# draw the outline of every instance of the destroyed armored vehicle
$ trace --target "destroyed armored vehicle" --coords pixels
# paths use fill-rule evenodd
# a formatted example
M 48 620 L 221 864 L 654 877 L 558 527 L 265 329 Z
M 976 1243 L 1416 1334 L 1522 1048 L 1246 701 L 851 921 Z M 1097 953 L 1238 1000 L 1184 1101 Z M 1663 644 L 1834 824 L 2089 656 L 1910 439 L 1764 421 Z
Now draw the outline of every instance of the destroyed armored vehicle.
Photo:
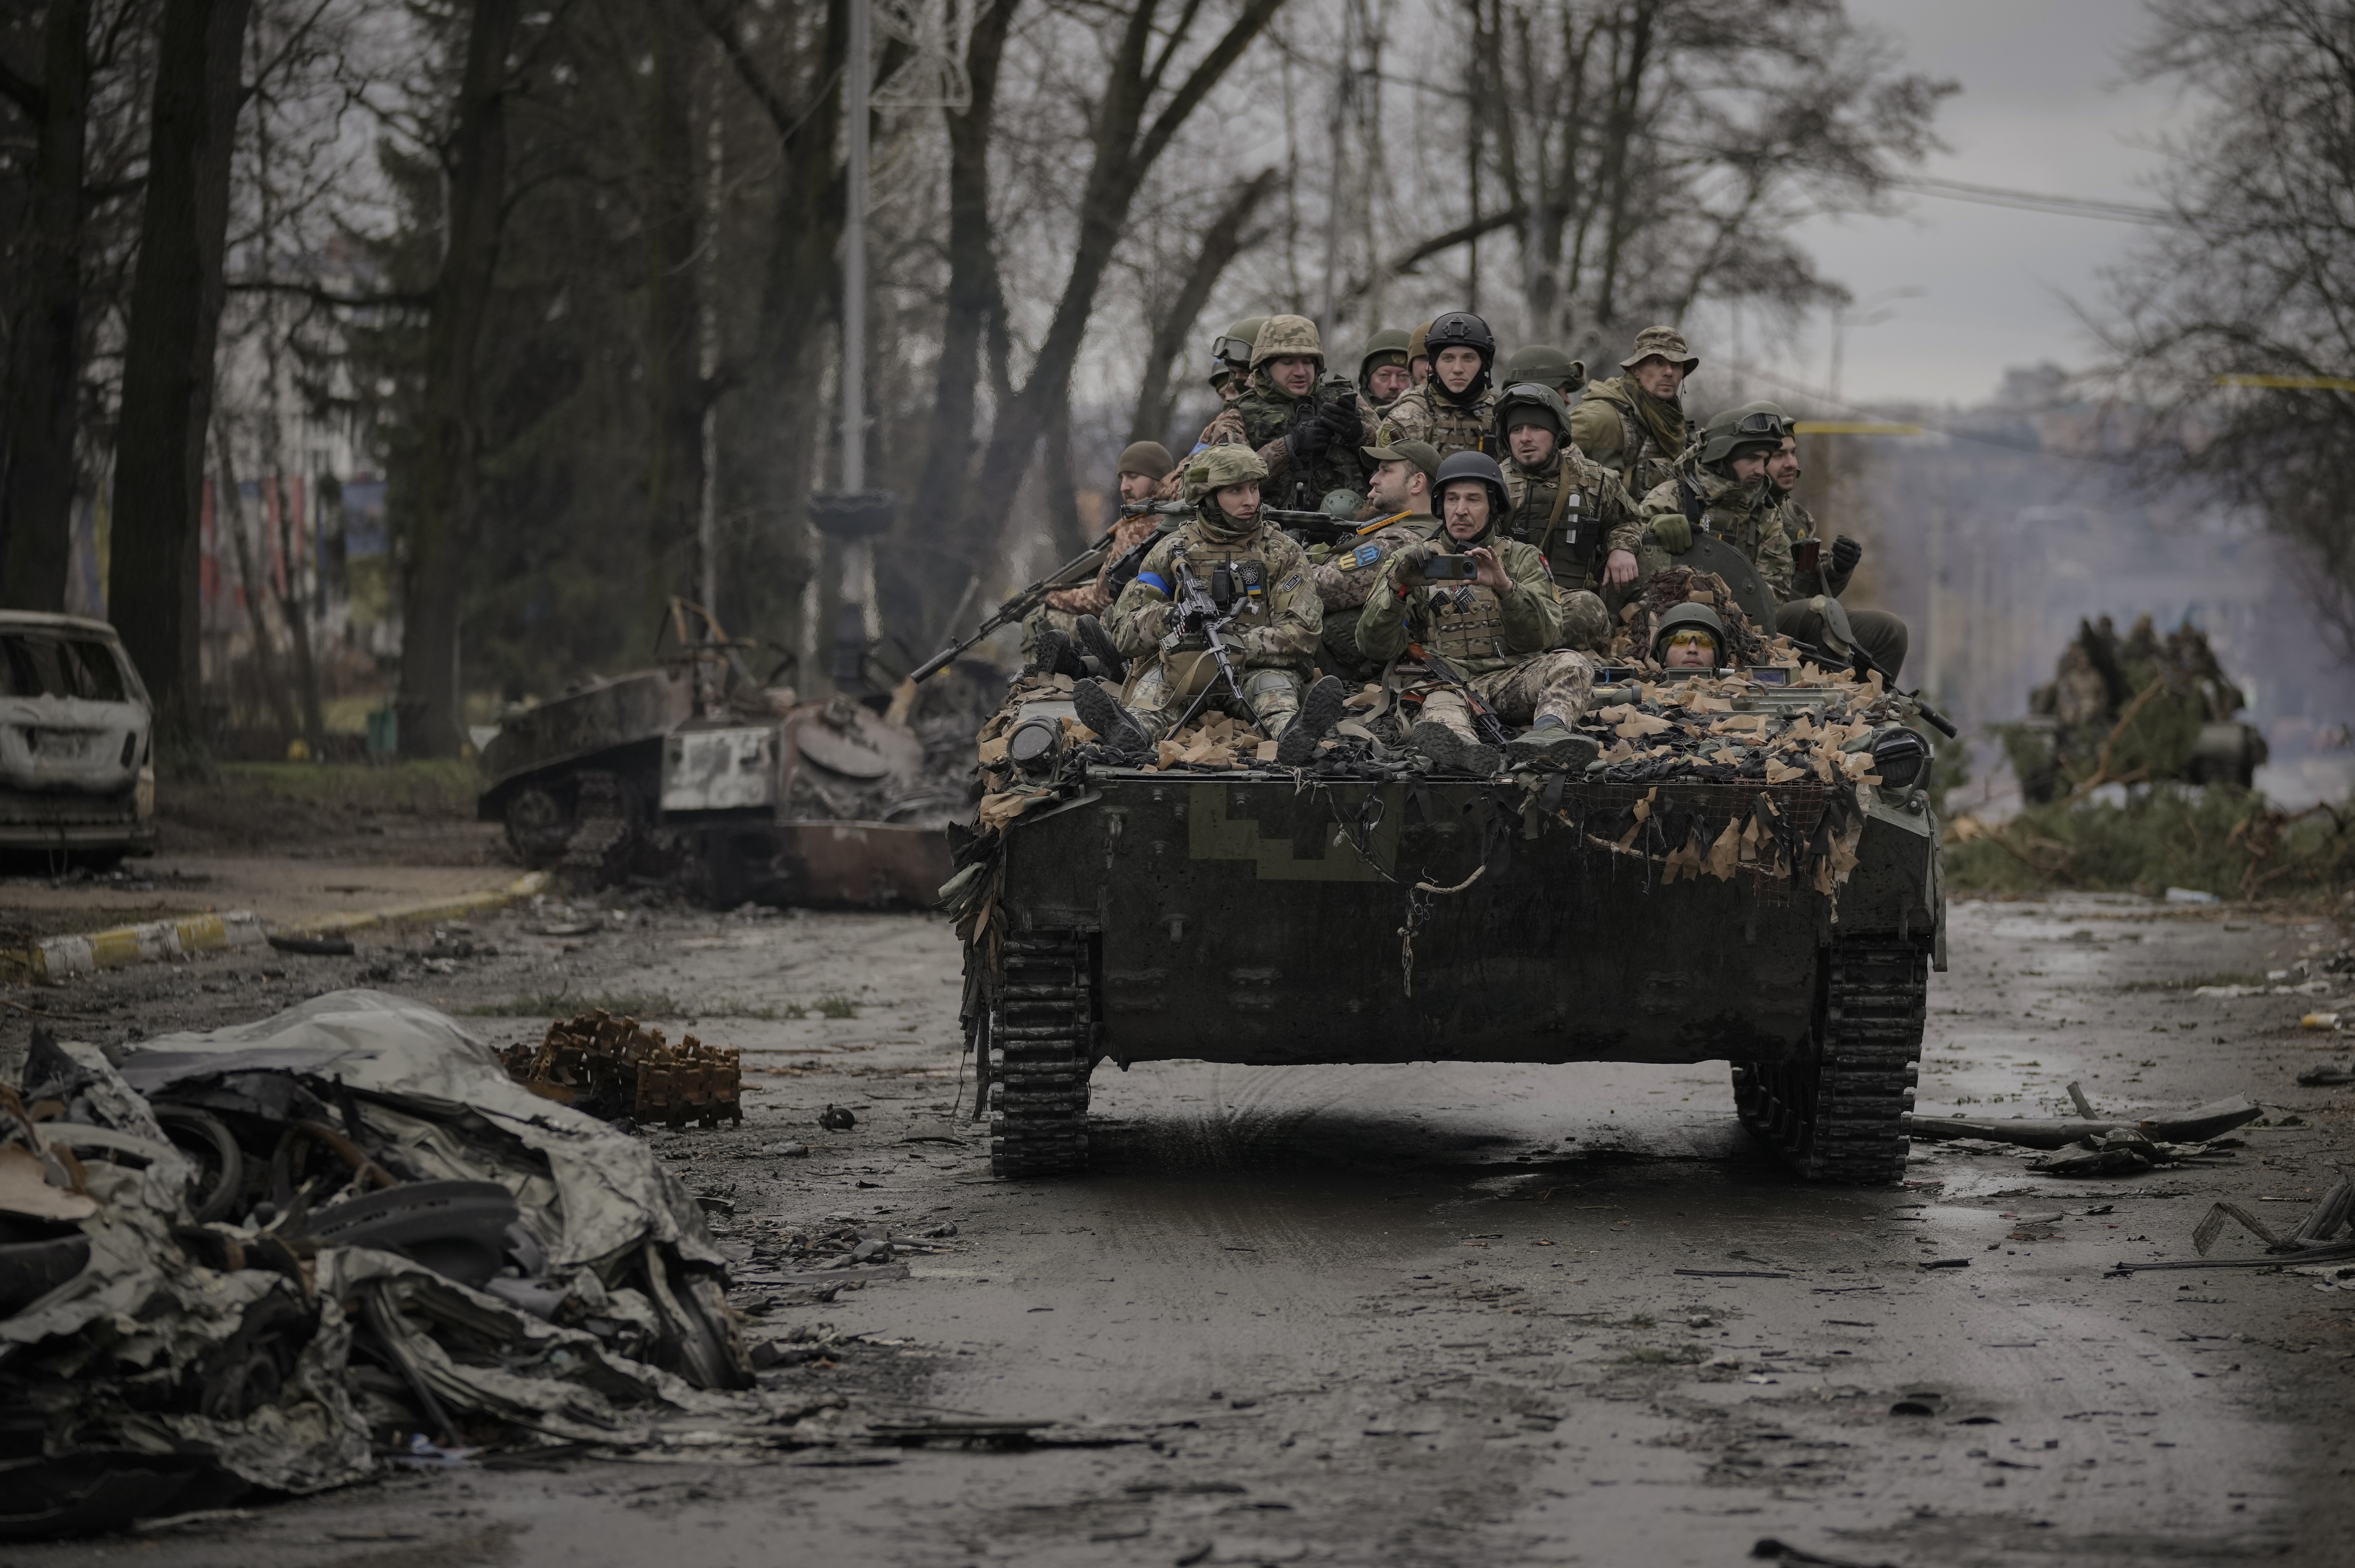
M 2109 616 L 2084 622 L 2058 662 L 2054 681 L 2032 691 L 2028 718 L 2001 729 L 2025 800 L 2038 805 L 2101 783 L 2173 782 L 2250 789 L 2269 751 L 2261 729 L 2236 716 L 2248 706 L 2246 694 L 2224 673 L 2204 631 L 2186 622 L 2161 639 L 2147 614 L 2121 639 Z
M 928 905 L 951 869 L 944 824 L 969 810 L 967 725 L 921 736 L 897 709 L 883 714 L 846 696 L 809 702 L 753 678 L 745 658 L 752 645 L 731 641 L 694 606 L 673 606 L 674 634 L 658 652 L 659 668 L 583 682 L 562 696 L 506 716 L 482 755 L 489 782 L 477 798 L 480 820 L 502 821 L 518 858 L 592 883 L 613 880 L 638 865 L 681 866 L 704 899 L 724 908 L 748 900 L 782 905 L 877 906 Z M 689 634 L 689 618 L 702 621 L 701 635 Z
M 1065 677 L 1029 681 L 981 737 L 987 795 L 946 900 L 966 944 L 965 1028 L 992 1107 L 994 1169 L 1007 1177 L 1077 1170 L 1086 1163 L 1089 1076 L 1098 1064 L 1188 1058 L 1241 1065 L 1730 1060 L 1739 1118 L 1806 1177 L 1885 1184 L 1902 1171 L 1929 969 L 1945 969 L 1939 826 L 1927 790 L 1933 757 L 1914 704 L 1845 670 L 1835 677 L 1796 664 L 1738 674 L 1631 670 L 1598 690 L 1580 726 L 1605 749 L 1574 770 L 1510 763 L 1488 777 L 1444 772 L 1404 743 L 1390 694 L 1371 686 L 1309 768 L 1278 768 L 1272 747 L 1220 720 L 1162 742 L 1151 765 L 1120 761 L 1077 721 Z
M 0 612 L 0 851 L 59 850 L 105 859 L 153 850 L 155 834 L 151 701 L 113 627 L 101 621 L 46 612 Z

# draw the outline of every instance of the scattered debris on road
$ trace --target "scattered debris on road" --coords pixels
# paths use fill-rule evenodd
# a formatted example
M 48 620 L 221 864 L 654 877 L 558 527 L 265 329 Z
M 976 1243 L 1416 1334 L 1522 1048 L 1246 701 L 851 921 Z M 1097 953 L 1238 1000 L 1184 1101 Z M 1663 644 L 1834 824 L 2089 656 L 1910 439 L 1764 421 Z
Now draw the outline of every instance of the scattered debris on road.
M 2239 1096 L 2179 1113 L 2138 1118 L 2097 1117 L 2089 1112 L 2081 1119 L 1989 1119 L 1908 1116 L 1904 1121 L 1911 1137 L 1923 1140 L 1975 1139 L 2051 1150 L 2120 1132 L 2135 1134 L 2152 1143 L 2187 1144 L 2205 1142 L 2263 1116 L 2263 1107 Z
M 630 1117 L 638 1125 L 662 1124 L 679 1131 L 690 1118 L 709 1129 L 724 1119 L 741 1125 L 740 1053 L 707 1045 L 688 1033 L 673 1048 L 663 1033 L 599 1009 L 551 1022 L 540 1044 L 518 1044 L 501 1055 L 509 1076 L 533 1093 L 609 1122 Z

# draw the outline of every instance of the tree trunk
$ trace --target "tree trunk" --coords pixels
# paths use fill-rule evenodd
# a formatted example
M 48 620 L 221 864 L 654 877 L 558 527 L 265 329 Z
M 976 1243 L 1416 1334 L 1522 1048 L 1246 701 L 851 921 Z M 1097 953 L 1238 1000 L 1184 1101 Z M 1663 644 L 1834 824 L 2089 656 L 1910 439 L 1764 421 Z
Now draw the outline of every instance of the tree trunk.
M 79 266 L 85 203 L 82 165 L 87 137 L 91 0 L 52 0 L 45 25 L 39 133 L 30 184 L 28 221 L 15 261 L 24 291 L 21 314 L 11 323 L 4 424 L 0 436 L 0 538 L 6 553 L 0 564 L 0 603 L 13 609 L 63 610 L 69 564 L 71 515 L 77 479 L 75 450 L 80 284 Z
M 250 0 L 165 0 L 157 60 L 145 196 L 126 344 L 119 427 L 110 613 L 155 700 L 158 769 L 170 777 L 209 768 L 200 721 L 198 646 L 199 513 L 205 445 L 213 388 L 213 357 L 224 293 L 222 270 L 234 127 L 240 101 L 240 59 Z
M 1136 0 L 1098 107 L 1095 149 L 1079 207 L 1079 224 L 1070 274 L 1023 390 L 998 412 L 967 514 L 970 534 L 994 539 L 1001 534 L 1018 485 L 1040 438 L 1068 399 L 1069 383 L 1104 273 L 1122 236 L 1135 195 L 1158 157 L 1192 112 L 1264 27 L 1283 0 L 1246 0 L 1240 14 L 1147 129 L 1144 119 L 1160 76 L 1183 35 L 1156 36 L 1155 0 Z M 1156 43 L 1161 47 L 1158 62 L 1148 61 Z
M 698 524 L 705 482 L 703 429 L 708 396 L 700 363 L 702 245 L 718 244 L 718 211 L 711 213 L 709 233 L 700 220 L 704 187 L 698 181 L 693 44 L 681 20 L 659 6 L 650 9 L 652 68 L 644 100 L 645 143 L 656 175 L 645 239 L 648 441 L 645 482 L 647 567 L 640 611 L 641 635 L 651 639 L 669 594 L 678 592 L 700 599 Z
M 397 707 L 401 750 L 407 756 L 438 758 L 458 756 L 464 744 L 459 656 L 464 568 L 478 530 L 480 427 L 475 395 L 475 360 L 494 281 L 506 182 L 506 62 L 517 25 L 518 0 L 475 0 L 457 111 L 455 136 L 446 154 L 449 169 L 445 251 L 430 305 L 417 482 L 406 518 L 402 656 Z
M 991 0 L 975 19 L 964 61 L 972 94 L 967 110 L 945 114 L 949 147 L 947 247 L 949 268 L 943 333 L 925 461 L 910 515 L 920 528 L 931 529 L 952 514 L 971 459 L 982 339 L 986 323 L 998 304 L 1000 289 L 989 209 L 989 156 L 996 86 L 1006 41 L 1020 0 Z
M 1272 165 L 1239 188 L 1204 232 L 1188 276 L 1167 311 L 1156 323 L 1144 380 L 1130 424 L 1130 441 L 1165 440 L 1174 412 L 1175 397 L 1170 388 L 1171 370 L 1220 278 L 1247 243 L 1244 227 L 1273 185 L 1278 170 Z
M 216 531 L 229 535 L 237 563 L 240 596 L 242 599 L 251 643 L 251 663 L 257 683 L 283 739 L 295 734 L 295 715 L 275 666 L 275 651 L 265 611 L 268 573 L 257 568 L 253 535 L 248 519 L 226 419 L 216 405 L 214 422 L 214 443 L 217 455 Z

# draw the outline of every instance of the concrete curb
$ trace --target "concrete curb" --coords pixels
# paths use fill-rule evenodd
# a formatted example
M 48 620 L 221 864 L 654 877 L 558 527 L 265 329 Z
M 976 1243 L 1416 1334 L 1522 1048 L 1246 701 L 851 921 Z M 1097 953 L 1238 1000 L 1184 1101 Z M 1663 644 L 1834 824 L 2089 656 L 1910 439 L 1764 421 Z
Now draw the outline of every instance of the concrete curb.
M 268 941 L 262 920 L 251 911 L 196 915 L 46 939 L 9 956 L 22 963 L 35 982 L 54 984 L 74 975 L 189 957 L 197 953 L 261 947 Z M 453 919 L 487 913 L 543 892 L 550 880 L 546 873 L 525 874 L 507 885 L 447 899 L 293 923 L 284 934 L 335 935 L 378 927 Z
M 54 984 L 71 975 L 186 957 L 198 952 L 259 947 L 267 941 L 261 919 L 250 911 L 206 914 L 122 927 L 83 935 L 53 938 L 35 944 L 25 955 L 34 980 Z
M 330 916 L 290 924 L 282 934 L 310 936 L 339 935 L 382 926 L 426 923 L 488 913 L 544 892 L 551 879 L 546 872 L 527 873 L 504 888 L 490 889 L 453 898 L 372 911 Z

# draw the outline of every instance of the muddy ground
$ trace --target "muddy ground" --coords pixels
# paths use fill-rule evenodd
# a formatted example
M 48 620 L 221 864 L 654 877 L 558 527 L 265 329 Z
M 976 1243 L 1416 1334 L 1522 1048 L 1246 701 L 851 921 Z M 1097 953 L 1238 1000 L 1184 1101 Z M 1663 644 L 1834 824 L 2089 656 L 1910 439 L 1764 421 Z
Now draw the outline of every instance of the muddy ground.
M 2343 934 L 2318 918 L 2083 899 L 1955 906 L 1950 973 L 1933 978 L 1921 1109 L 2063 1115 L 2073 1078 L 2101 1108 L 2186 1106 L 2242 1091 L 2274 1107 L 2229 1164 L 2077 1182 L 2029 1174 L 2025 1156 L 1916 1150 L 1902 1189 L 1821 1190 L 1785 1175 L 1733 1122 L 1725 1065 L 1241 1069 L 1181 1062 L 1098 1073 L 1094 1174 L 1055 1181 L 993 1181 L 957 1053 L 958 953 L 937 917 L 618 909 L 578 936 L 531 936 L 524 908 L 462 933 L 496 957 L 423 959 L 424 932 L 374 938 L 355 958 L 213 959 L 5 994 L 101 1043 L 259 1016 L 325 990 L 364 983 L 435 1001 L 503 1044 L 584 1001 L 615 1001 L 747 1053 L 750 1110 L 742 1128 L 650 1134 L 690 1186 L 733 1202 L 714 1230 L 745 1266 L 736 1296 L 756 1340 L 832 1336 L 831 1352 L 762 1378 L 868 1418 L 969 1416 L 1058 1421 L 1050 1446 L 817 1449 L 752 1465 L 574 1460 L 421 1473 L 129 1539 L 0 1550 L 0 1563 L 208 1565 L 716 1564 L 1734 1563 L 1769 1537 L 1844 1562 L 1901 1564 L 2345 1563 L 2355 1294 L 2277 1270 L 2115 1274 L 2114 1265 L 2190 1255 L 2190 1229 L 2216 1198 L 2296 1217 L 2348 1160 L 2355 1092 L 2294 1086 L 2344 1040 L 2297 1029 L 2315 995 L 2193 998 L 2191 984 L 2283 970 L 2340 950 Z M 824 1302 L 772 1283 L 773 1238 L 833 1216 L 903 1234 L 954 1223 L 947 1248 Z M 848 1133 L 815 1125 L 829 1104 L 857 1113 Z

